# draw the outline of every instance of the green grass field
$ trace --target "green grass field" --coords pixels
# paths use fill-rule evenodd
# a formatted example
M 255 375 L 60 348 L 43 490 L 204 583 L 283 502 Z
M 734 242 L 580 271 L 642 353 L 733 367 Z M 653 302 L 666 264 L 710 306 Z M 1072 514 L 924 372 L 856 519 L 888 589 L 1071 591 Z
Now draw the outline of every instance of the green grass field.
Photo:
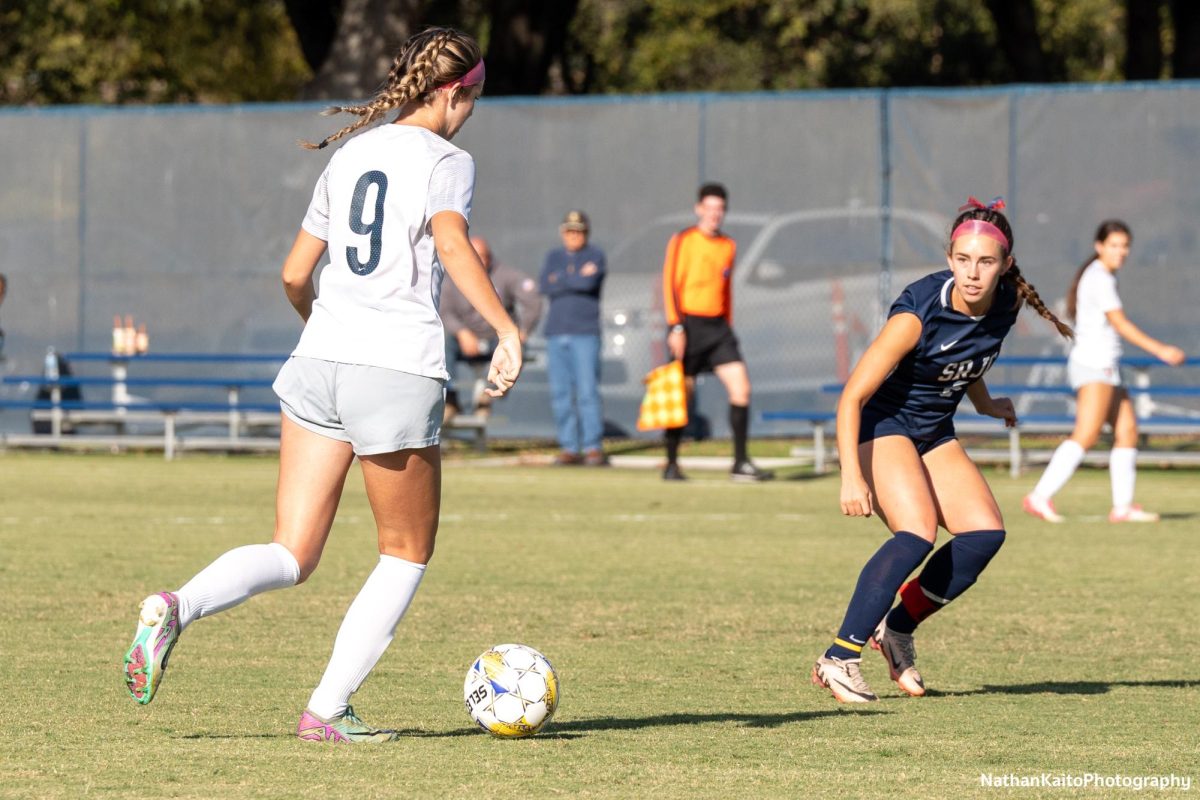
M 227 548 L 271 537 L 276 461 L 266 457 L 83 456 L 9 453 L 0 456 L 0 581 L 6 606 L 0 620 L 5 717 L 0 797 L 288 798 L 293 797 L 1091 797 L 1128 796 L 1129 789 L 983 788 L 980 774 L 1200 775 L 1199 474 L 1185 471 L 1141 473 L 1138 499 L 1168 516 L 1157 526 L 1117 527 L 1107 524 L 1107 473 L 1084 470 L 1058 499 L 1073 522 L 1052 527 L 1021 515 L 1018 501 L 1035 479 L 988 473 L 1011 531 L 1005 548 L 977 586 L 918 632 L 918 655 L 931 695 L 917 700 L 897 693 L 876 653 L 868 656 L 864 672 L 884 699 L 868 708 L 846 708 L 809 684 L 810 664 L 832 639 L 858 572 L 885 532 L 878 520 L 844 520 L 837 511 L 838 478 L 804 476 L 764 485 L 730 485 L 722 474 L 668 486 L 648 471 L 447 466 L 438 554 L 396 640 L 353 702 L 365 719 L 405 731 L 398 743 L 349 749 L 298 742 L 294 723 L 323 669 L 341 615 L 376 560 L 372 519 L 355 470 L 322 565 L 308 584 L 263 596 L 189 628 L 180 641 L 158 698 L 148 708 L 135 705 L 124 691 L 119 664 L 134 628 L 137 602 L 150 591 L 175 588 Z M 534 740 L 498 741 L 474 729 L 462 706 L 462 680 L 470 660 L 489 644 L 522 641 L 545 652 L 558 668 L 564 697 L 552 725 Z

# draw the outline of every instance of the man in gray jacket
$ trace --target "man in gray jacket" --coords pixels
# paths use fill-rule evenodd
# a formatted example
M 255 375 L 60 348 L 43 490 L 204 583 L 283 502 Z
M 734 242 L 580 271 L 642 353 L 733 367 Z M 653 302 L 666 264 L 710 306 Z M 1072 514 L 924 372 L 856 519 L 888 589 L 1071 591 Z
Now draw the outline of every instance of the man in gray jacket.
M 471 305 L 451 280 L 445 280 L 443 285 L 439 308 L 446 335 L 447 349 L 447 368 L 452 377 L 446 386 L 446 408 L 444 420 L 449 421 L 463 406 L 452 382 L 458 364 L 465 362 L 470 365 L 486 367 L 490 361 L 495 342 L 493 329 Z M 516 269 L 495 261 L 488 242 L 483 237 L 475 236 L 470 240 L 485 267 L 504 306 L 517 321 L 522 344 L 535 328 L 540 318 L 542 303 L 535 280 Z M 486 416 L 490 411 L 490 397 L 482 395 L 474 399 L 476 413 Z M 472 400 L 468 389 L 468 404 Z

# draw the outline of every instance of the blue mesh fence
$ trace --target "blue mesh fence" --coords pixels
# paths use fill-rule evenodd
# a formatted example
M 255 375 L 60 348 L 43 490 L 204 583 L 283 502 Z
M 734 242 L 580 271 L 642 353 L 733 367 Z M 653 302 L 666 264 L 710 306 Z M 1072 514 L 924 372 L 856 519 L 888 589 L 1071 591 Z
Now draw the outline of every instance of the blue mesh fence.
M 1134 251 L 1120 285 L 1129 315 L 1153 334 L 1195 352 L 1200 344 L 1200 285 L 1190 274 L 1200 260 L 1196 225 L 1200 193 L 1200 83 L 1114 86 L 831 92 L 568 99 L 485 99 L 457 142 L 476 158 L 479 177 L 471 230 L 490 239 L 498 259 L 536 276 L 565 210 L 582 207 L 591 216 L 593 241 L 608 252 L 603 389 L 607 416 L 615 426 L 632 432 L 643 374 L 662 359 L 661 264 L 668 235 L 690 224 L 694 190 L 703 180 L 721 180 L 732 192 L 727 229 L 740 244 L 735 281 L 735 323 L 754 381 L 756 410 L 831 408 L 833 400 L 820 386 L 839 380 L 876 331 L 887 305 L 905 283 L 941 265 L 949 218 L 968 195 L 1008 198 L 1022 270 L 1052 305 L 1060 302 L 1101 218 L 1124 217 L 1135 231 Z M 1 308 L 6 374 L 37 373 L 48 345 L 63 351 L 105 351 L 114 314 L 130 314 L 148 326 L 152 351 L 286 352 L 296 341 L 300 324 L 282 294 L 277 274 L 329 153 L 301 150 L 296 140 L 319 138 L 337 126 L 316 104 L 118 109 L 80 108 L 0 111 L 6 181 L 0 189 L 0 271 L 10 276 L 10 296 Z M 495 435 L 552 434 L 544 367 L 535 356 L 518 390 L 523 399 L 498 405 Z M 1051 326 L 1026 313 L 1005 352 L 1030 356 L 1063 352 Z M 718 434 L 725 430 L 724 392 L 711 377 L 700 386 L 700 404 Z M 29 424 L 19 412 L 6 412 L 0 424 L 12 430 Z M 32 387 L 4 386 L 4 397 L 26 396 Z M 198 374 L 218 368 L 190 365 L 172 374 Z M 269 377 L 269 364 L 238 367 Z

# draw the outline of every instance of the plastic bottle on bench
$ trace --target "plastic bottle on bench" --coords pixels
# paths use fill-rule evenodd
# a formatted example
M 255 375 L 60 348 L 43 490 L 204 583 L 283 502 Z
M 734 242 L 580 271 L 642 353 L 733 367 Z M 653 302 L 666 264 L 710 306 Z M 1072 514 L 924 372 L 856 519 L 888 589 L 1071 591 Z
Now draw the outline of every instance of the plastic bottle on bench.
M 50 346 L 47 350 L 44 361 L 44 367 L 43 376 L 48 383 L 54 383 L 58 382 L 60 375 L 57 355 L 54 347 Z
M 132 315 L 126 315 L 125 318 L 123 338 L 123 348 L 122 355 L 136 355 L 136 350 L 137 332 L 134 323 Z

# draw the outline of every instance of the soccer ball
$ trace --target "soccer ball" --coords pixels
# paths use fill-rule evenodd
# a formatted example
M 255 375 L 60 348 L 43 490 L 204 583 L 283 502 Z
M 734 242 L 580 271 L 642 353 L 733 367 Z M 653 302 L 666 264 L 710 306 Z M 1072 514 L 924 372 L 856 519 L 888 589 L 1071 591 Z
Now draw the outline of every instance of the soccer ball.
M 530 736 L 538 732 L 554 715 L 560 696 L 557 675 L 549 661 L 538 651 L 521 644 L 501 644 L 490 648 L 475 659 L 468 670 L 464 684 L 464 700 L 467 711 L 475 722 L 487 732 L 502 738 L 517 738 Z

